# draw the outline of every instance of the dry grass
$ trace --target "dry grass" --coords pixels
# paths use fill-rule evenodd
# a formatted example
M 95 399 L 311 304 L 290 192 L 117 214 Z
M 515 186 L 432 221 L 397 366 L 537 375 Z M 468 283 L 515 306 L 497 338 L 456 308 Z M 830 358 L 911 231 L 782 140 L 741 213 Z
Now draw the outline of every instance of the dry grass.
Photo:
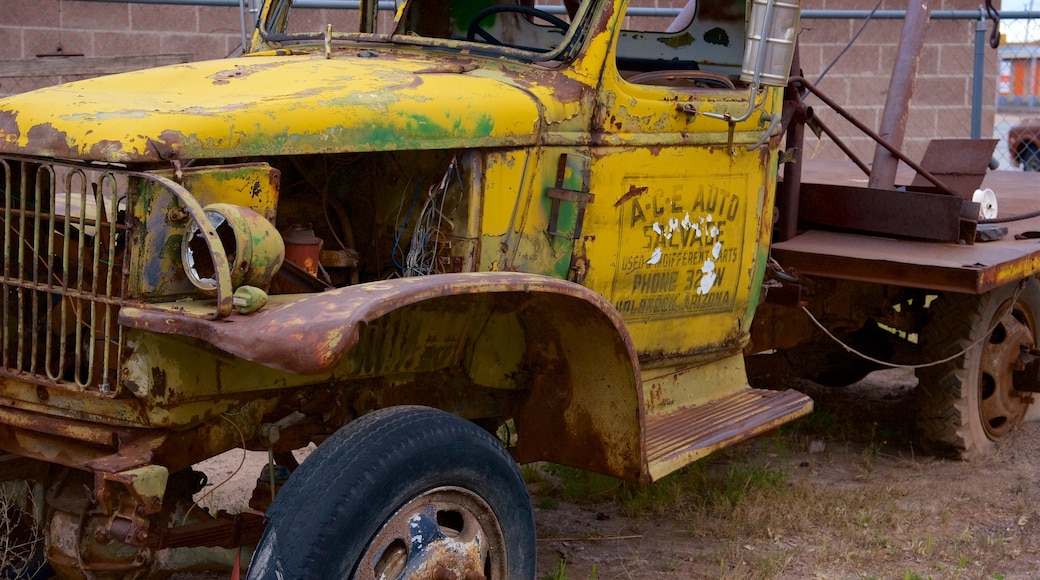
M 34 492 L 22 482 L 12 482 L 0 486 L 0 573 L 5 580 L 18 580 L 35 578 L 44 566 L 41 556 L 43 545 L 43 539 L 39 532 L 31 523 L 30 517 L 27 512 L 31 513 L 34 502 Z
M 1040 434 L 1040 425 L 1030 424 L 1011 436 L 994 457 L 971 463 L 936 460 L 915 454 L 901 399 L 879 400 L 852 408 L 827 399 L 838 394 L 816 393 L 818 412 L 806 421 L 753 444 L 719 453 L 653 485 L 640 488 L 553 466 L 526 468 L 538 512 L 542 575 L 560 560 L 567 559 L 565 579 L 587 579 L 591 562 L 597 565 L 597 578 L 896 578 L 1028 578 L 1040 576 L 1040 448 L 1033 442 Z M 582 533 L 592 536 L 606 532 L 631 540 L 581 542 Z

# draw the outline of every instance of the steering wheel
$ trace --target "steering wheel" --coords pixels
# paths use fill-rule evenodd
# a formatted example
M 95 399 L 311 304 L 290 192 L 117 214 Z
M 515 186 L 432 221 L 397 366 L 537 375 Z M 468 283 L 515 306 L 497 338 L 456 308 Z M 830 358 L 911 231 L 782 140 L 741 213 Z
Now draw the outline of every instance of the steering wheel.
M 491 44 L 501 46 L 505 44 L 480 27 L 480 23 L 488 16 L 501 13 L 517 13 L 541 19 L 564 31 L 569 28 L 569 23 L 549 13 L 531 6 L 510 4 L 494 5 L 482 10 L 475 15 L 469 24 L 467 30 L 467 41 L 474 41 L 477 35 L 486 42 Z
M 726 76 L 708 71 L 692 70 L 660 70 L 640 73 L 629 77 L 627 81 L 634 84 L 642 84 L 680 88 L 691 88 L 695 87 L 735 89 L 733 82 Z

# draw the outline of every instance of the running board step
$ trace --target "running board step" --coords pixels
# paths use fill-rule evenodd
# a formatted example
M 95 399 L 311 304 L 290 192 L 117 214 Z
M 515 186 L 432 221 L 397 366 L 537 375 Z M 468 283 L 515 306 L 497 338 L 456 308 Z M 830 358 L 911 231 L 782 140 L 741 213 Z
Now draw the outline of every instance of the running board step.
M 747 388 L 736 393 L 708 403 L 684 408 L 658 417 L 648 417 L 646 427 L 646 444 L 649 476 L 656 480 L 714 451 L 772 430 L 782 424 L 807 414 L 812 410 L 812 399 L 795 390 L 777 391 Z

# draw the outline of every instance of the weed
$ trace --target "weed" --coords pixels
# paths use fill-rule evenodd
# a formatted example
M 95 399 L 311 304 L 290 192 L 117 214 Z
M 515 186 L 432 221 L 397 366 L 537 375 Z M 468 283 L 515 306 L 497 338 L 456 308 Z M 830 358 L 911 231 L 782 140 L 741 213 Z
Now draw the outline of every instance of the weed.
M 795 437 L 817 439 L 846 440 L 852 440 L 859 428 L 855 422 L 846 417 L 842 417 L 832 412 L 825 410 L 815 410 L 814 412 L 796 421 L 781 426 L 778 434 L 785 437 Z
M 27 482 L 19 481 L 0 487 L 0 569 L 3 573 L 3 578 L 14 579 L 31 579 L 40 574 L 45 565 L 42 557 L 43 539 L 33 521 L 35 503 L 33 490 Z
M 776 488 L 784 483 L 785 475 L 781 472 L 772 470 L 764 465 L 745 465 L 739 464 L 733 466 L 728 472 L 725 484 L 720 491 L 722 501 L 732 507 L 736 507 L 748 494 L 757 489 L 766 488 Z
M 677 472 L 650 486 L 628 487 L 623 502 L 623 510 L 626 515 L 639 516 L 637 515 L 669 513 L 674 516 L 685 517 L 696 511 L 703 501 L 706 491 L 712 485 L 708 480 L 708 469 L 709 463 L 705 461 L 695 463 Z
M 520 467 L 522 477 L 527 484 L 536 484 L 540 482 L 544 479 L 542 473 L 537 464 L 525 464 Z
M 592 499 L 614 500 L 623 497 L 626 484 L 615 478 L 587 471 L 551 463 L 541 463 L 530 467 L 538 471 L 530 475 L 525 474 L 525 479 L 538 485 L 538 490 L 568 502 L 582 501 Z
M 542 580 L 567 580 L 568 578 L 566 571 L 566 559 L 562 559 L 557 562 L 557 567 L 542 577 Z
M 965 554 L 959 554 L 956 568 L 957 572 L 966 568 L 970 562 L 970 557 Z
M 838 417 L 829 411 L 818 410 L 796 421 L 785 425 L 782 429 L 786 428 L 789 431 L 800 432 L 806 434 L 834 436 L 838 430 Z
M 864 479 L 868 479 L 875 474 L 875 461 L 881 454 L 883 449 L 888 442 L 883 435 L 887 430 L 878 431 L 878 422 L 872 422 L 868 431 L 867 438 L 861 455 L 861 459 L 857 464 L 858 469 L 859 468 Z
M 996 535 L 990 535 L 985 538 L 984 543 L 988 550 L 995 550 L 1002 553 L 1010 540 L 1008 537 Z
M 934 540 L 932 534 L 927 534 L 924 544 L 920 551 L 921 554 L 927 556 L 931 555 L 934 547 L 933 544 Z
M 544 471 L 541 469 L 540 464 L 529 464 L 521 466 L 521 473 L 524 480 L 527 485 L 532 488 L 532 491 L 537 492 L 551 488 L 551 484 Z

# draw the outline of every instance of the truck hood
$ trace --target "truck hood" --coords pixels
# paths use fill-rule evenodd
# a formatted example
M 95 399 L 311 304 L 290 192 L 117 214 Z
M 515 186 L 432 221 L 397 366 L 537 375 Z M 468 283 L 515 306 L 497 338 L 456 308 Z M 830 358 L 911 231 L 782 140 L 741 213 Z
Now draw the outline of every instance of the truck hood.
M 56 86 L 0 100 L 0 152 L 122 162 L 378 150 L 427 149 L 485 146 L 516 146 L 534 143 L 542 130 L 542 107 L 531 93 L 509 82 L 508 76 L 477 68 L 469 61 L 436 61 L 415 57 L 361 56 L 355 55 L 327 59 L 320 56 L 268 56 L 189 63 L 110 76 Z

